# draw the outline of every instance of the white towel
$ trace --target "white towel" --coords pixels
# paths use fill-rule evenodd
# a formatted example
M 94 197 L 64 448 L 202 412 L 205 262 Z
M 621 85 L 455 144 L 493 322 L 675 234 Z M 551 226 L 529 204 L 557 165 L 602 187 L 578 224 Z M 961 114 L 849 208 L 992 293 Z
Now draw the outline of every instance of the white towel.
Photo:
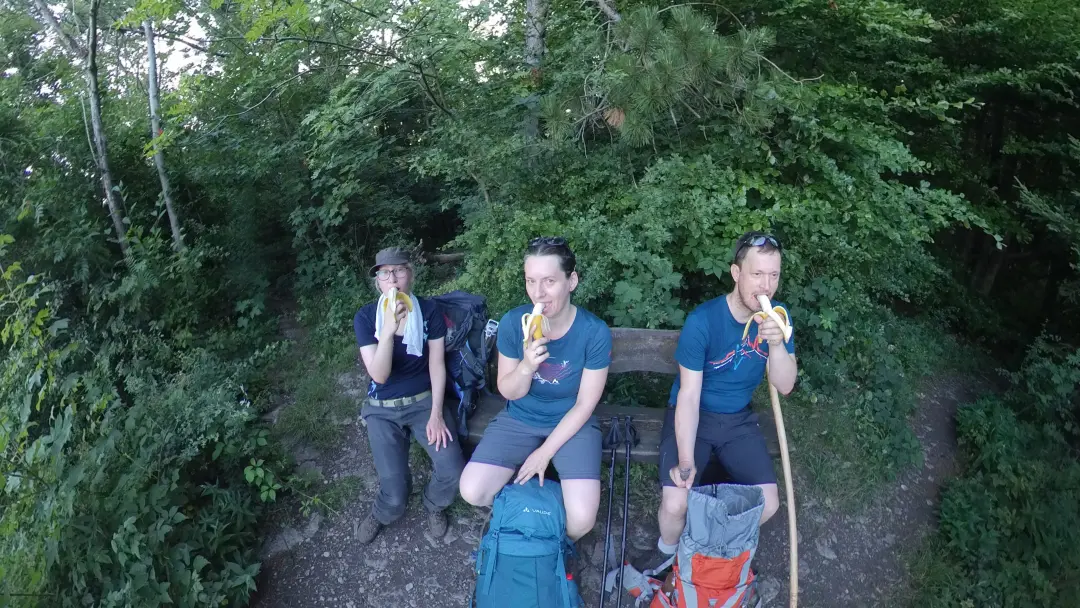
M 405 319 L 405 329 L 402 342 L 407 346 L 407 354 L 417 357 L 422 357 L 424 342 L 422 313 L 418 300 L 415 295 L 409 294 L 412 305 L 412 310 Z M 380 297 L 376 307 L 375 338 L 379 338 L 380 330 L 383 325 L 384 304 L 388 296 L 384 293 Z

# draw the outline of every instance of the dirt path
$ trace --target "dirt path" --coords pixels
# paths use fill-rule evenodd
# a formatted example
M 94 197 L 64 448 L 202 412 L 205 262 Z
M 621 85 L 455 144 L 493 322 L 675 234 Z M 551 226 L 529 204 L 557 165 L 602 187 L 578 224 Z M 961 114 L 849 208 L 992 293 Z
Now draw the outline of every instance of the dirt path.
M 363 426 L 355 419 L 343 421 L 345 438 L 339 448 L 323 454 L 301 447 L 298 452 L 306 467 L 320 470 L 327 483 L 353 477 L 360 489 L 339 513 L 324 518 L 318 514 L 268 534 L 263 550 L 264 562 L 253 604 L 259 608 L 300 608 L 320 606 L 457 608 L 467 606 L 472 579 L 471 557 L 480 535 L 484 514 L 478 509 L 452 507 L 450 532 L 438 541 L 426 534 L 419 497 L 429 471 L 425 456 L 413 453 L 414 490 L 407 516 L 387 529 L 369 546 L 359 546 L 353 539 L 353 524 L 366 514 L 378 484 Z M 847 514 L 806 498 L 798 507 L 800 539 L 800 607 L 887 606 L 905 581 L 900 556 L 932 529 L 940 485 L 952 470 L 955 450 L 953 420 L 955 408 L 975 395 L 974 386 L 949 376 L 930 383 L 921 395 L 915 427 L 924 451 L 924 467 L 906 473 L 859 513 Z M 787 537 L 786 506 L 782 504 L 777 516 L 764 526 L 754 568 L 761 577 L 766 606 L 787 605 Z M 604 507 L 595 530 L 579 542 L 583 560 L 579 581 L 587 607 L 598 605 Z M 652 550 L 657 536 L 656 519 L 652 505 L 631 505 L 628 557 L 635 564 Z M 360 401 L 367 383 L 359 368 L 337 379 L 342 391 Z M 613 520 L 622 523 L 618 506 Z
M 936 512 L 942 483 L 953 473 L 956 448 L 954 414 L 958 405 L 972 400 L 978 392 L 972 383 L 961 378 L 945 376 L 929 382 L 920 393 L 914 428 L 923 450 L 924 466 L 907 471 L 857 514 L 845 513 L 810 499 L 803 501 L 796 495 L 799 536 L 799 605 L 807 607 L 849 607 L 894 606 L 906 583 L 902 559 L 905 553 L 917 547 L 936 524 Z M 787 605 L 789 560 L 786 503 L 781 491 L 781 506 L 776 516 L 764 525 L 755 562 L 766 583 L 766 598 L 774 597 L 773 605 Z

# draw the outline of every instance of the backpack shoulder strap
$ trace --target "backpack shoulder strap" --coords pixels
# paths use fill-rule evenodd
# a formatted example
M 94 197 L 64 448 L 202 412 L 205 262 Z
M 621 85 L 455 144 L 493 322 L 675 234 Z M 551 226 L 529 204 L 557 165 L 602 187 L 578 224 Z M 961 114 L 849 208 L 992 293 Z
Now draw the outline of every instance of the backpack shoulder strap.
M 558 554 L 557 566 L 557 574 L 560 580 L 561 588 L 563 599 L 562 605 L 566 608 L 575 608 L 570 589 L 570 583 L 567 577 L 567 571 L 565 561 L 565 556 L 568 550 L 573 552 L 573 548 L 568 539 L 564 539 L 561 549 Z
M 494 575 L 494 571 L 498 553 L 499 533 L 502 521 L 502 511 L 504 499 L 504 495 L 501 491 L 495 498 L 490 511 L 486 517 L 481 529 L 486 528 L 477 546 L 477 570 L 474 582 L 472 597 L 475 597 L 478 586 L 484 594 L 489 594 Z

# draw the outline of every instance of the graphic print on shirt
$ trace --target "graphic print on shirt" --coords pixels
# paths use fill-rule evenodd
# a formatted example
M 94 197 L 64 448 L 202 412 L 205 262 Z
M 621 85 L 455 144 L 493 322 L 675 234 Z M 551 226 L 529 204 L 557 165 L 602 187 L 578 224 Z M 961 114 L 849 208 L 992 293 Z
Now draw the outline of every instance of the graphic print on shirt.
M 533 380 L 545 385 L 549 384 L 554 385 L 558 385 L 560 381 L 571 375 L 572 371 L 569 360 L 564 360 L 558 363 L 551 363 L 545 359 L 534 374 Z
M 708 361 L 714 371 L 723 370 L 729 368 L 735 370 L 749 357 L 755 356 L 762 359 L 767 359 L 768 354 L 763 347 L 763 342 L 756 335 L 751 343 L 750 335 L 740 341 L 736 348 L 728 353 L 722 359 L 715 361 Z

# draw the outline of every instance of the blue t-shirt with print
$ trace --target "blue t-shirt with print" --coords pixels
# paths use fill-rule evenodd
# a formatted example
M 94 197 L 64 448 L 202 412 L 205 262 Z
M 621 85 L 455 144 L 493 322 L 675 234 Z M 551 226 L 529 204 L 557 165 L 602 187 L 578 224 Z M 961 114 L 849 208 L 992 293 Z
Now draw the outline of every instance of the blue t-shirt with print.
M 422 315 L 424 339 L 422 356 L 408 355 L 402 336 L 395 336 L 391 364 L 391 372 L 385 383 L 379 384 L 372 380 L 369 386 L 368 397 L 380 400 L 400 398 L 415 395 L 431 389 L 429 366 L 429 350 L 428 341 L 444 338 L 446 334 L 445 320 L 439 304 L 434 300 L 417 297 Z M 376 308 L 378 300 L 362 307 L 354 316 L 354 330 L 358 346 L 362 347 L 379 343 L 375 336 Z M 407 317 L 403 322 L 408 322 Z
M 769 345 L 766 341 L 757 342 L 758 324 L 753 321 L 745 340 L 743 334 L 745 324 L 738 322 L 731 313 L 725 295 L 703 303 L 688 315 L 680 334 L 675 356 L 678 364 L 690 370 L 703 372 L 700 406 L 703 410 L 718 413 L 734 413 L 748 406 L 753 393 L 762 380 L 766 369 Z M 669 406 L 675 406 L 681 381 L 676 377 L 669 398 Z M 789 353 L 794 353 L 794 333 L 785 345 Z M 786 307 L 778 302 L 772 302 L 776 306 Z
M 534 374 L 528 394 L 520 399 L 508 401 L 507 408 L 510 416 L 524 423 L 539 427 L 554 427 L 575 404 L 584 369 L 604 369 L 610 365 L 612 342 L 610 330 L 602 320 L 579 306 L 572 324 L 565 336 L 547 343 L 549 356 Z M 521 327 L 522 316 L 533 311 L 532 304 L 515 308 L 504 315 L 499 324 L 497 344 L 499 352 L 506 357 L 519 360 L 524 358 L 524 337 Z

